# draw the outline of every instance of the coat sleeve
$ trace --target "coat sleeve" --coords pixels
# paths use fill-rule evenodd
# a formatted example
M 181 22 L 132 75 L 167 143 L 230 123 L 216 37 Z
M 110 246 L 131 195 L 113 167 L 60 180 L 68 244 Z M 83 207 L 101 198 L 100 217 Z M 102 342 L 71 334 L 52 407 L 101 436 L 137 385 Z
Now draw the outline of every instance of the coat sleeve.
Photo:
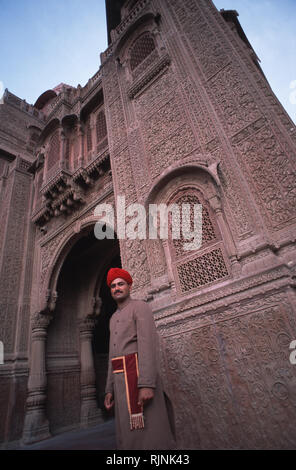
M 137 335 L 138 355 L 139 370 L 138 387 L 144 387 L 155 388 L 156 386 L 157 370 L 157 351 L 158 343 L 157 332 L 151 308 L 146 302 L 139 302 L 135 310 L 135 315 Z
M 110 393 L 114 394 L 113 378 L 113 374 L 111 360 L 110 356 L 109 355 L 108 366 L 108 372 L 106 384 L 105 390 L 105 394 Z
M 114 396 L 114 381 L 112 365 L 111 360 L 112 359 L 111 352 L 111 345 L 109 348 L 108 367 L 108 371 L 106 384 L 105 389 L 105 394 L 110 393 L 112 393 Z M 109 330 L 110 328 L 110 321 L 109 323 Z

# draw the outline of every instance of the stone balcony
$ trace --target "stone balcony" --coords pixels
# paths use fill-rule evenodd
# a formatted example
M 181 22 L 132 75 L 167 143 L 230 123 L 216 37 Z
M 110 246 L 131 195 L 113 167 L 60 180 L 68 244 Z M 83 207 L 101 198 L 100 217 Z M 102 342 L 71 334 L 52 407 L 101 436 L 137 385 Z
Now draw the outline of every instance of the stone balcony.
M 34 211 L 32 215 L 32 221 L 40 227 L 54 217 L 58 217 L 62 214 L 69 215 L 82 205 L 86 203 L 86 192 L 93 186 L 96 181 L 107 173 L 111 175 L 109 155 L 108 147 L 107 149 L 79 168 L 73 171 L 61 167 L 60 163 L 50 171 L 40 191 L 42 198 L 41 204 Z

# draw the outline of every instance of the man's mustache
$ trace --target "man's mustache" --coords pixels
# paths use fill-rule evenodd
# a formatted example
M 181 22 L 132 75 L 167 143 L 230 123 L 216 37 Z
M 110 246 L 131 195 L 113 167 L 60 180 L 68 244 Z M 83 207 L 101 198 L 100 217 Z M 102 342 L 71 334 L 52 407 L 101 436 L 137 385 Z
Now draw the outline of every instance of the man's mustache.
M 121 293 L 123 292 L 121 291 L 115 291 L 114 294 Z

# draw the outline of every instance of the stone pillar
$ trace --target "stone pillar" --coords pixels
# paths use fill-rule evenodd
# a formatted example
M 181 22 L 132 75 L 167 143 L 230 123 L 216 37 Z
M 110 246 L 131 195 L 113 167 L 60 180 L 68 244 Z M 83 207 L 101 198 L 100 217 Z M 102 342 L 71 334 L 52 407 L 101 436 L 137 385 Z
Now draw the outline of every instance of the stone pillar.
M 87 427 L 90 425 L 103 422 L 102 413 L 97 405 L 96 394 L 96 381 L 95 370 L 92 347 L 92 342 L 93 332 L 95 325 L 95 317 L 87 317 L 79 320 L 80 342 L 81 368 L 81 427 Z
M 96 127 L 95 116 L 91 115 L 90 123 L 91 135 L 92 146 L 91 151 L 91 159 L 95 157 L 96 151 Z
M 23 434 L 23 443 L 28 444 L 45 439 L 50 437 L 49 424 L 45 414 L 46 392 L 47 381 L 45 359 L 45 350 L 47 334 L 47 328 L 53 316 L 37 313 L 34 318 L 32 324 L 32 337 L 30 371 L 28 383 L 28 391 L 27 406 Z
M 239 275 L 241 271 L 241 267 L 238 261 L 237 256 L 237 252 L 231 233 L 226 224 L 224 218 L 220 200 L 217 196 L 215 196 L 209 199 L 211 205 L 214 211 L 216 217 L 217 223 L 221 232 L 224 243 L 228 250 L 230 260 L 231 264 L 232 273 L 238 275 Z
M 80 167 L 83 165 L 84 159 L 84 132 L 83 125 L 80 121 L 78 124 L 78 127 L 79 145 L 80 147 L 79 152 L 78 163 L 78 167 Z
M 66 167 L 65 159 L 66 149 L 66 137 L 65 133 L 63 129 L 61 129 L 60 134 L 61 147 L 60 150 L 60 167 L 61 169 L 65 169 Z

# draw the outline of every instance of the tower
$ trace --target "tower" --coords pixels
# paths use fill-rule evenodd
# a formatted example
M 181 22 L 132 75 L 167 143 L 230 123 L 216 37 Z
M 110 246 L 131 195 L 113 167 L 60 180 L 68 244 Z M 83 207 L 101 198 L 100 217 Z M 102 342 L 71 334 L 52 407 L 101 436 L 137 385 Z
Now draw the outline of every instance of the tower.
M 173 391 L 177 415 L 177 427 L 181 448 L 284 448 L 295 443 L 295 429 L 287 415 L 294 415 L 292 398 L 295 394 L 295 367 L 289 363 L 289 344 L 295 336 L 295 235 L 295 127 L 274 95 L 260 67 L 257 57 L 241 27 L 235 11 L 218 11 L 211 1 L 203 0 L 125 2 L 121 9 L 121 22 L 114 12 L 109 48 L 102 55 L 102 76 L 115 196 L 124 193 L 128 202 L 165 203 L 200 202 L 203 206 L 203 242 L 200 250 L 185 252 L 179 241 L 121 241 L 122 264 L 133 272 L 139 291 L 151 297 L 158 328 L 162 334 L 168 383 Z

